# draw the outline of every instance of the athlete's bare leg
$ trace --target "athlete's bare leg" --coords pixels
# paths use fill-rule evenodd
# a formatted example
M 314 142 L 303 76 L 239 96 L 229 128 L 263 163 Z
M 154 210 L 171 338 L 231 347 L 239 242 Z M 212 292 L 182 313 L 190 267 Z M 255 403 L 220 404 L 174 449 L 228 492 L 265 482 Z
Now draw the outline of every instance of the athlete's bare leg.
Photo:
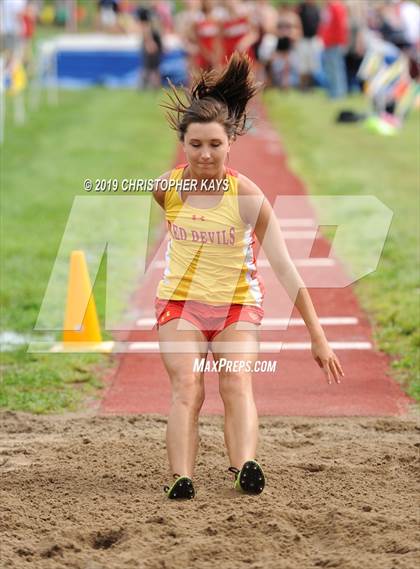
M 192 477 L 199 443 L 198 422 L 199 413 L 204 401 L 204 373 L 194 372 L 193 366 L 195 358 L 206 358 L 208 342 L 200 330 L 187 321 L 180 319 L 174 319 L 159 327 L 159 337 L 161 356 L 171 382 L 172 390 L 172 402 L 167 424 L 166 439 L 168 457 L 171 474 L 176 474 Z
M 219 389 L 224 405 L 225 412 L 224 419 L 224 431 L 225 441 L 230 461 L 230 465 L 240 469 L 247 460 L 255 459 L 258 439 L 258 417 L 253 395 L 252 380 L 252 372 L 244 370 L 236 371 L 225 368 L 219 372 Z M 248 362 L 252 368 L 258 356 L 259 344 L 258 327 L 247 323 L 248 330 L 241 330 L 235 329 L 236 324 L 231 325 L 217 335 L 213 340 L 212 344 L 213 358 L 218 362 L 222 357 L 229 362 L 239 361 Z M 237 351 L 235 345 L 246 349 L 246 353 Z

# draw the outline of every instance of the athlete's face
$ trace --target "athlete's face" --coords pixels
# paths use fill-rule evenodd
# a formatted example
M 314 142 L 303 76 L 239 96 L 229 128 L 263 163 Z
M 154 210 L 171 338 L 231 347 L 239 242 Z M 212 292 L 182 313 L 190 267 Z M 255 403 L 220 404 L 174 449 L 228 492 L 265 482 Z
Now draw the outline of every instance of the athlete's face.
M 184 137 L 184 149 L 188 163 L 194 172 L 201 177 L 212 177 L 221 175 L 228 151 L 230 150 L 230 142 L 223 126 L 216 122 L 209 123 L 191 123 L 188 127 Z

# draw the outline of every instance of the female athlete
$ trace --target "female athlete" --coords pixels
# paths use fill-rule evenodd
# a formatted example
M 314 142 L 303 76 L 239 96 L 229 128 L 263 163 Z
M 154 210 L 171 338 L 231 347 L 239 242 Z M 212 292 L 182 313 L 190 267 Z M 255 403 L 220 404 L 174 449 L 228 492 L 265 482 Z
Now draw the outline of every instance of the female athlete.
M 161 355 L 171 382 L 172 402 L 167 424 L 166 441 L 170 469 L 175 480 L 164 489 L 170 499 L 194 498 L 195 491 L 192 479 L 199 440 L 198 417 L 204 401 L 204 372 L 196 368 L 196 362 L 207 358 L 208 350 L 212 351 L 214 361 L 227 360 L 230 364 L 219 371 L 219 388 L 224 406 L 224 436 L 232 471 L 235 475 L 234 488 L 242 493 L 260 494 L 266 482 L 263 470 L 256 460 L 258 429 L 258 419 L 252 391 L 252 365 L 258 357 L 260 324 L 263 316 L 263 287 L 255 266 L 254 234 L 261 245 L 277 277 L 300 312 L 311 336 L 313 357 L 325 373 L 327 381 L 339 383 L 343 373 L 339 360 L 330 347 L 318 319 L 308 292 L 289 255 L 272 208 L 259 187 L 248 178 L 225 165 L 231 145 L 237 136 L 246 133 L 246 105 L 259 89 L 253 78 L 250 58 L 245 54 L 234 53 L 224 69 L 203 74 L 186 93 L 187 100 L 183 100 L 172 85 L 166 107 L 170 124 L 177 131 L 185 152 L 187 162 L 160 176 L 153 196 L 164 210 L 170 236 L 166 254 L 166 268 L 157 290 L 156 313 Z

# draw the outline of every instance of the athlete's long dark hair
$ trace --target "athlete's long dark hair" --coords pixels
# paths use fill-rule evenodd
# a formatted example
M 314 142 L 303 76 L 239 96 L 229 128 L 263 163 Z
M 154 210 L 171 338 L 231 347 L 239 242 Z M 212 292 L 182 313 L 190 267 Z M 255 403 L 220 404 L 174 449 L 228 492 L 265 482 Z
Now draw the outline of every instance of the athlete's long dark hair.
M 166 114 L 170 127 L 176 130 L 181 141 L 183 141 L 188 127 L 191 123 L 202 123 L 217 122 L 223 126 L 228 137 L 234 140 L 238 136 L 244 134 L 248 129 L 246 108 L 249 101 L 260 89 L 261 85 L 255 81 L 252 70 L 252 63 L 247 55 L 235 52 L 227 63 L 225 68 L 220 71 L 214 70 L 203 72 L 193 83 L 190 89 L 181 88 L 186 100 L 183 100 L 174 85 L 170 82 L 170 89 L 168 94 L 169 102 L 160 105 L 168 110 Z

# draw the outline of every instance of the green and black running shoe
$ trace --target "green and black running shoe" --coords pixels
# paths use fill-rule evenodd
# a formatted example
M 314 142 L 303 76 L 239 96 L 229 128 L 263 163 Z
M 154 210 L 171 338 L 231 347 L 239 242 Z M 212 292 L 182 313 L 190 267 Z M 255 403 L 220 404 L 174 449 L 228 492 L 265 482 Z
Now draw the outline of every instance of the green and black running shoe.
M 194 487 L 192 481 L 189 477 L 185 476 L 181 476 L 178 474 L 174 474 L 175 481 L 171 487 L 167 486 L 164 486 L 164 491 L 169 499 L 191 499 L 195 497 L 195 492 Z
M 260 494 L 263 490 L 265 486 L 265 477 L 261 466 L 254 460 L 250 460 L 245 462 L 241 470 L 234 467 L 230 467 L 227 469 L 235 474 L 234 490 L 250 494 Z

